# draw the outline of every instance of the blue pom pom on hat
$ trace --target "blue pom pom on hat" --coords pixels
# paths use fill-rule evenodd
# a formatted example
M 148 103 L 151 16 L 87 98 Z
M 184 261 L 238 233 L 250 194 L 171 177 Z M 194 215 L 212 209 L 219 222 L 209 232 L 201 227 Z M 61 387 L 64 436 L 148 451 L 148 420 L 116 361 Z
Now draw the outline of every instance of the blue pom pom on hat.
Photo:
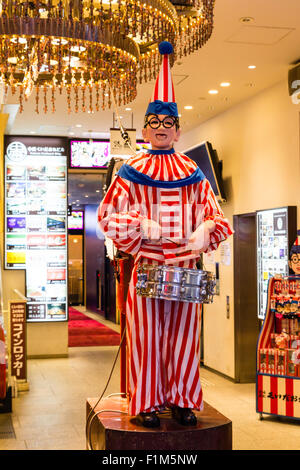
M 162 41 L 159 45 L 159 52 L 163 57 L 161 67 L 157 78 L 152 96 L 145 115 L 155 114 L 168 115 L 178 117 L 178 112 L 177 105 L 175 101 L 175 96 L 169 61 L 169 56 L 173 51 L 173 47 L 171 43 L 167 41 Z
M 172 53 L 173 53 L 173 47 L 171 43 L 167 41 L 162 41 L 159 45 L 159 51 L 161 55 L 168 54 L 168 55 Z

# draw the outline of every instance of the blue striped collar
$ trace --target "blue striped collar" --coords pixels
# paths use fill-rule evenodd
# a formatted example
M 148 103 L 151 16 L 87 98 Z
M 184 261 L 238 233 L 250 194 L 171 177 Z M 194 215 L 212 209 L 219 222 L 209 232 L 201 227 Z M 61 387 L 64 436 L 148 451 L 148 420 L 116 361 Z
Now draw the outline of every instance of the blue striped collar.
M 205 176 L 199 167 L 189 176 L 182 179 L 171 181 L 154 180 L 149 176 L 138 171 L 134 168 L 129 165 L 124 163 L 121 167 L 117 173 L 117 175 L 134 183 L 153 187 L 168 188 L 170 189 L 185 186 L 202 181 L 205 177 Z
M 173 147 L 172 149 L 162 150 L 147 149 L 147 153 L 149 154 L 158 155 L 169 155 L 175 153 L 175 151 Z

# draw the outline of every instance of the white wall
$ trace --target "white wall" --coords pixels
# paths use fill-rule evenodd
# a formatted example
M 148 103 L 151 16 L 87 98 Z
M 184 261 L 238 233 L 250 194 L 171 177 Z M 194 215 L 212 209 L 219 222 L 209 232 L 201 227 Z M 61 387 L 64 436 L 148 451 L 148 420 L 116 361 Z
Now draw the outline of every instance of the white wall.
M 220 160 L 223 160 L 223 175 L 228 202 L 221 206 L 225 214 L 232 224 L 233 215 L 251 212 L 258 210 L 290 205 L 298 205 L 298 225 L 300 229 L 300 170 L 299 147 L 299 117 L 300 105 L 293 104 L 288 94 L 288 83 L 284 81 L 260 93 L 254 97 L 236 106 L 185 134 L 183 128 L 181 140 L 176 146 L 176 150 L 183 151 L 205 140 L 209 140 L 217 151 Z M 221 295 L 215 298 L 214 303 L 204 307 L 204 364 L 234 379 L 234 347 L 233 258 L 230 266 L 220 265 Z M 230 295 L 230 318 L 226 319 L 226 295 Z M 220 261 L 220 247 L 215 256 L 215 261 Z M 233 236 L 230 240 L 231 252 L 233 256 Z

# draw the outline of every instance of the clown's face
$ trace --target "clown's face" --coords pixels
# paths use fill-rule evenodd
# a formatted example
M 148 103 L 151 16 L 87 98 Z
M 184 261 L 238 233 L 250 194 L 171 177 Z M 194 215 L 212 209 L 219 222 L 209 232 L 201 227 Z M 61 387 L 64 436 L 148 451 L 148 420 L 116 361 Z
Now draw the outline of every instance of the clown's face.
M 174 118 L 169 116 L 163 115 L 148 115 L 148 124 L 143 128 L 142 133 L 145 142 L 150 142 L 153 150 L 168 150 L 172 148 L 174 143 L 178 141 L 180 136 L 180 129 L 177 129 L 175 123 Z M 164 119 L 164 123 L 158 121 L 163 121 Z M 151 127 L 149 124 L 150 121 Z
M 291 269 L 296 275 L 300 275 L 300 252 L 298 253 L 292 253 L 290 258 L 289 265 Z

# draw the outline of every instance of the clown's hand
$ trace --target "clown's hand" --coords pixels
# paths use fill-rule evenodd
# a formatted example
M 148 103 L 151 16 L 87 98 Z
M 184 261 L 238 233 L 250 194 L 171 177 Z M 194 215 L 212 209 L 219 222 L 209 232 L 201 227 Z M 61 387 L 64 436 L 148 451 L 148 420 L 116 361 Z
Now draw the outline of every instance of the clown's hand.
M 214 231 L 216 226 L 215 222 L 211 220 L 207 220 L 198 227 L 197 228 L 192 234 L 189 240 L 188 244 L 188 248 L 194 250 L 196 250 L 200 252 L 205 252 L 207 249 L 210 243 L 210 233 Z
M 157 242 L 161 237 L 161 226 L 155 221 L 151 219 L 143 218 L 141 222 L 141 226 L 142 236 L 143 238 L 149 240 L 147 241 Z

